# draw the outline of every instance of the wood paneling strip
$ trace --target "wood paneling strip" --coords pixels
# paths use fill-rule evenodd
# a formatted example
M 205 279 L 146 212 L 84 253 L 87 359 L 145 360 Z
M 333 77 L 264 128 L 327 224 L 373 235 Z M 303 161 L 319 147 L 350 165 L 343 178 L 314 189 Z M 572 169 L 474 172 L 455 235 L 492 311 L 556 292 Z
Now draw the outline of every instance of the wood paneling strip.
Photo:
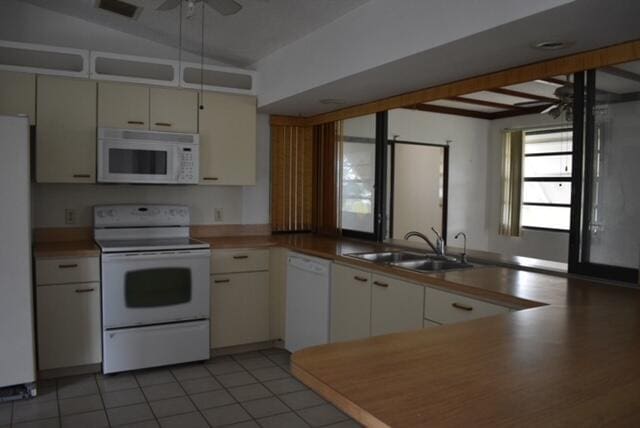
M 449 98 L 484 90 L 492 89 L 559 75 L 564 75 L 590 69 L 623 63 L 640 59 L 640 39 L 608 47 L 504 70 L 399 95 L 310 117 L 305 123 L 315 125 L 332 122 L 398 108 L 424 103 L 430 101 Z
M 272 178 L 271 183 L 272 231 L 279 232 L 312 231 L 314 224 L 313 220 L 314 182 L 314 149 L 312 127 L 306 126 L 298 126 L 298 120 L 292 120 L 289 125 L 282 116 L 272 122 Z
M 317 232 L 330 235 L 334 235 L 338 234 L 338 184 L 339 180 L 338 175 L 339 144 L 341 131 L 341 122 L 333 122 L 314 127 L 314 137 L 317 147 L 317 187 L 318 191 L 316 213 L 316 226 Z

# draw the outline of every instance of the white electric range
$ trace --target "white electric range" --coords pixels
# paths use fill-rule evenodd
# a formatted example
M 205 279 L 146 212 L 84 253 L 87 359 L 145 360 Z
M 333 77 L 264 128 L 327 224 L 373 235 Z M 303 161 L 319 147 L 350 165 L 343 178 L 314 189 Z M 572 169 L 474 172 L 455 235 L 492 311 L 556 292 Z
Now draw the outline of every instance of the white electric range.
M 101 249 L 102 285 L 103 367 L 104 374 L 208 359 L 210 351 L 210 300 L 209 296 L 210 252 L 209 244 L 189 238 L 190 214 L 188 207 L 171 205 L 113 205 L 94 207 L 94 238 Z

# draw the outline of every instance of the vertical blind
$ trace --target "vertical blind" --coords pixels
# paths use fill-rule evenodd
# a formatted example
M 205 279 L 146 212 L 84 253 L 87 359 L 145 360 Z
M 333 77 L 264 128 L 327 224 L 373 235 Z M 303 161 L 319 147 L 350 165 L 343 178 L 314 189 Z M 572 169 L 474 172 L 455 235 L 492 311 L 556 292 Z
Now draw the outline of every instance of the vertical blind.
M 339 134 L 342 128 L 340 122 L 311 126 L 305 126 L 292 117 L 289 124 L 284 117 L 278 117 L 277 121 L 272 118 L 271 133 L 272 142 L 271 155 L 271 214 L 272 232 L 316 232 L 335 235 L 338 230 L 338 220 L 337 207 Z
M 272 158 L 271 173 L 272 177 L 271 200 L 271 214 L 272 230 L 276 232 L 289 232 L 312 231 L 314 226 L 313 213 L 316 186 L 315 179 L 313 132 L 313 128 L 308 126 L 272 125 Z
M 507 236 L 520 236 L 521 197 L 522 189 L 523 131 L 508 131 L 504 133 L 503 141 L 502 168 L 502 208 L 501 219 L 499 229 L 499 234 Z

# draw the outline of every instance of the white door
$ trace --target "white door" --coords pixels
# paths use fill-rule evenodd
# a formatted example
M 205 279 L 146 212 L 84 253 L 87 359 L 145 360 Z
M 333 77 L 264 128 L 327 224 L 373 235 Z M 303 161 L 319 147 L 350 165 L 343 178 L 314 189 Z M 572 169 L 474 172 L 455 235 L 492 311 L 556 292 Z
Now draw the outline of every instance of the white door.
M 105 329 L 209 318 L 209 272 L 210 250 L 196 250 L 181 252 L 102 254 L 103 328 Z
M 413 284 L 388 277 L 374 274 L 372 278 L 373 285 L 372 290 L 371 335 L 379 335 L 421 329 L 423 325 L 424 311 L 424 286 Z
M 331 300 L 331 342 L 350 341 L 370 337 L 371 305 L 371 276 L 369 272 L 341 265 L 335 264 L 332 269 Z

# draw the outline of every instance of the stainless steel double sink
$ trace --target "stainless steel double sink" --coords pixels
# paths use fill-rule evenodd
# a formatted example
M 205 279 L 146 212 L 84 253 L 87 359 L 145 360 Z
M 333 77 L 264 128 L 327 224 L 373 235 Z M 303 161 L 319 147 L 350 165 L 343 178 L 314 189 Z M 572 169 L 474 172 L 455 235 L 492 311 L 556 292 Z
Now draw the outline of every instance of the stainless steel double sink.
M 474 266 L 461 261 L 454 257 L 432 254 L 428 254 L 410 251 L 398 250 L 400 251 L 391 251 L 344 254 L 347 256 L 380 264 L 384 264 L 418 272 L 433 272 L 469 268 Z

